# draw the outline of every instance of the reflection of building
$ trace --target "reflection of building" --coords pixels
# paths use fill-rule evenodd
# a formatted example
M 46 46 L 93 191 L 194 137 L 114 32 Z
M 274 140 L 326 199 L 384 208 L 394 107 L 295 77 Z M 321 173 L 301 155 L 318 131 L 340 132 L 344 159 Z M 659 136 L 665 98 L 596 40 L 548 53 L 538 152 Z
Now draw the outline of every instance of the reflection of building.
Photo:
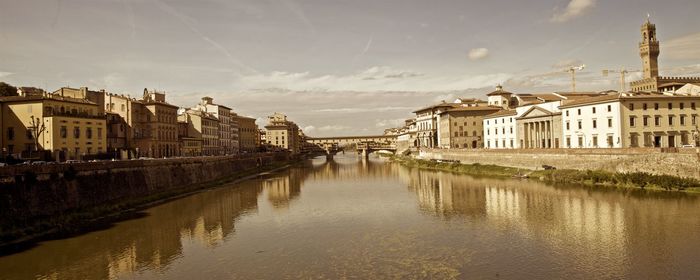
M 293 154 L 300 153 L 301 144 L 299 138 L 299 128 L 294 122 L 287 120 L 287 116 L 281 113 L 275 113 L 268 117 L 268 124 L 265 126 L 266 132 L 265 136 L 268 144 L 277 147 L 288 150 Z
M 287 207 L 290 201 L 299 195 L 301 191 L 301 184 L 300 177 L 292 173 L 298 172 L 298 170 L 290 170 L 288 175 L 266 179 L 263 183 L 264 188 L 267 192 L 268 200 L 276 207 Z
M 643 79 L 631 83 L 631 87 L 632 91 L 643 91 L 647 92 L 666 91 L 672 91 L 689 83 L 700 84 L 700 77 L 665 77 L 659 76 L 658 57 L 660 52 L 659 43 L 656 34 L 656 26 L 648 20 L 641 26 L 641 36 L 642 40 L 639 44 L 640 57 L 643 63 Z

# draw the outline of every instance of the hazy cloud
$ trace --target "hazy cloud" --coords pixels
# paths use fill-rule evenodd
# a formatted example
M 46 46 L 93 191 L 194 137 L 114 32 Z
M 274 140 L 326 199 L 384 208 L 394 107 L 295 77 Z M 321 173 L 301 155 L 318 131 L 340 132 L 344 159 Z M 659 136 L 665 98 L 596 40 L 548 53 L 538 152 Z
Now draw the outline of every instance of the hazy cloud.
M 367 91 L 445 91 L 478 88 L 499 83 L 511 77 L 506 73 L 499 73 L 475 75 L 460 74 L 456 75 L 430 75 L 415 71 L 394 69 L 387 66 L 375 66 L 354 74 L 344 75 L 314 75 L 309 72 L 293 72 L 275 71 L 265 74 L 258 74 L 243 76 L 235 84 L 242 89 L 269 88 L 278 88 L 296 90 L 321 90 L 340 91 L 344 90 Z
M 552 68 L 557 69 L 566 69 L 572 66 L 578 66 L 583 64 L 582 60 L 578 59 L 563 59 L 565 60 L 561 60 L 556 63 L 552 65 Z
M 8 72 L 4 72 L 0 71 L 0 78 L 3 78 L 11 75 L 14 73 Z
M 561 11 L 559 7 L 555 8 L 555 13 L 550 19 L 551 22 L 558 22 L 556 23 L 566 22 L 581 16 L 586 13 L 596 5 L 596 0 L 571 0 L 568 4 L 566 8 Z
M 468 56 L 470 60 L 479 60 L 485 58 L 489 55 L 489 50 L 486 48 L 474 48 L 476 49 L 471 49 L 468 54 Z
M 682 37 L 671 39 L 663 44 L 665 56 L 672 59 L 684 60 L 691 59 L 700 59 L 700 33 L 694 33 Z
M 405 119 L 380 119 L 376 120 L 375 125 L 378 128 L 391 128 L 400 127 L 404 125 L 405 121 Z

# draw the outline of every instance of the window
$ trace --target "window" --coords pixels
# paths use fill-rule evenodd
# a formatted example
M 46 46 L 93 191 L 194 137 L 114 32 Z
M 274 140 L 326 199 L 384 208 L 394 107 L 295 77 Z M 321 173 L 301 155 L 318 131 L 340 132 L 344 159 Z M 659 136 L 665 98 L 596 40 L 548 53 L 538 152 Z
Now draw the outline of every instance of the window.
M 668 108 L 669 110 L 673 109 L 673 107 L 672 103 L 668 103 Z
M 691 109 L 695 110 L 696 109 L 695 104 L 695 102 L 691 102 Z
M 694 114 L 692 117 L 692 125 L 696 125 L 696 117 Z
M 598 145 L 598 138 L 597 136 L 593 136 L 592 139 L 592 143 L 594 147 L 597 147 Z
M 565 113 L 568 118 L 569 115 L 569 110 L 566 110 Z
M 660 118 L 659 116 L 655 116 L 655 126 L 659 126 L 660 124 Z
M 60 129 L 60 134 L 61 138 L 65 139 L 66 137 L 67 139 L 67 127 L 65 126 L 61 126 Z
M 75 127 L 74 130 L 74 138 L 78 139 L 79 137 L 80 139 L 80 129 L 79 127 Z
M 680 125 L 683 126 L 685 125 L 685 116 L 681 115 L 683 116 L 680 116 Z
M 571 138 L 567 136 L 566 141 L 566 145 L 569 149 L 571 146 Z
M 643 110 L 647 110 L 647 104 L 645 103 L 643 103 Z
M 607 105 L 607 111 L 610 112 L 612 111 L 611 105 Z
M 458 137 L 459 133 L 458 135 L 458 132 L 455 132 L 454 135 L 456 137 Z
M 8 139 L 9 140 L 13 140 L 14 138 L 15 133 L 14 132 L 14 128 L 12 127 L 8 127 L 7 135 Z
M 682 101 L 679 105 L 679 109 L 683 110 L 684 108 L 684 104 Z
M 645 127 L 648 126 L 648 118 L 649 118 L 648 116 L 644 116 L 643 119 L 643 124 Z
M 582 129 L 582 121 L 580 120 L 578 120 L 578 129 Z
M 597 128 L 597 120 L 594 119 L 592 122 L 593 127 L 594 129 Z
M 611 128 L 613 124 L 613 123 L 611 118 L 610 118 L 608 119 L 607 120 L 609 129 L 610 128 Z
M 88 127 L 87 129 L 86 127 L 86 137 L 89 139 L 93 138 L 92 137 L 92 128 Z
M 579 136 L 578 139 L 578 145 L 579 147 L 583 147 L 584 144 L 583 137 Z
M 629 108 L 631 111 L 634 110 L 634 103 L 630 103 L 629 106 Z M 608 110 L 610 113 L 611 109 L 611 107 L 612 106 L 608 105 Z
M 654 110 L 658 110 L 659 108 L 659 103 L 654 103 Z
M 581 115 L 581 109 L 577 109 L 577 114 L 580 115 Z
M 629 123 L 631 127 L 634 127 L 635 125 L 635 117 L 631 116 L 629 119 Z
M 594 107 L 592 107 L 592 113 L 595 114 L 596 112 L 596 108 Z
M 668 119 L 668 123 L 671 127 L 673 124 L 674 116 L 669 116 Z
M 607 138 L 607 146 L 611 148 L 613 147 L 613 137 L 612 135 L 608 135 Z

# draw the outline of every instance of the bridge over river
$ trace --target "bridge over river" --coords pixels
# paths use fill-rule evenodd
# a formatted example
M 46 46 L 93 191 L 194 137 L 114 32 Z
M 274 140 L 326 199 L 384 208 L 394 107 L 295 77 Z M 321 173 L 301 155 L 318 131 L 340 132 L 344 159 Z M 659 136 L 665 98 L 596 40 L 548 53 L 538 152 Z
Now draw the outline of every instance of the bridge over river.
M 358 153 L 366 157 L 371 153 L 382 150 L 396 153 L 396 136 L 388 135 L 381 135 L 379 136 L 348 136 L 326 137 L 313 137 L 307 138 L 307 142 L 316 145 L 326 151 L 327 155 L 331 156 L 344 148 L 352 146 L 356 148 Z

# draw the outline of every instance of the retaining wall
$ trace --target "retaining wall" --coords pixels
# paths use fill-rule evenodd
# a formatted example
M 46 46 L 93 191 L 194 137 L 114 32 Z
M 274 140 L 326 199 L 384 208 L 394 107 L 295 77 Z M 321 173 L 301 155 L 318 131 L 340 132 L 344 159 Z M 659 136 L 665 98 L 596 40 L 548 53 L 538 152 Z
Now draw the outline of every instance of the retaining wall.
M 78 212 L 97 207 L 106 207 L 146 197 L 172 192 L 180 193 L 198 188 L 200 184 L 225 178 L 246 171 L 258 169 L 276 162 L 284 162 L 289 160 L 288 153 L 267 153 L 242 156 L 230 156 L 151 160 L 111 161 L 88 163 L 44 165 L 40 166 L 13 166 L 0 168 L 0 229 L 19 228 L 32 224 L 35 220 L 48 219 L 69 212 Z
M 685 149 L 675 153 L 665 153 L 658 149 L 639 148 L 639 149 L 540 149 L 530 150 L 526 149 L 510 150 L 468 150 L 430 149 L 420 151 L 419 156 L 426 159 L 439 159 L 458 160 L 463 163 L 468 164 L 478 163 L 528 169 L 541 169 L 543 165 L 549 165 L 561 169 L 592 170 L 603 170 L 613 172 L 645 172 L 660 175 L 670 175 L 682 177 L 691 177 L 700 179 L 700 157 L 696 154 L 695 149 Z

